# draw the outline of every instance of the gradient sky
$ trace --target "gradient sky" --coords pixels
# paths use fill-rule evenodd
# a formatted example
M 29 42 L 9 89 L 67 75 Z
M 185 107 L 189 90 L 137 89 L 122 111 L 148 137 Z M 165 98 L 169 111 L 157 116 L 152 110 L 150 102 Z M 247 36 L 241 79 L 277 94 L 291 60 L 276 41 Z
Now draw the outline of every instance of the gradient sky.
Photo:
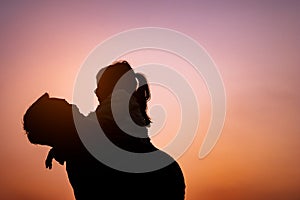
M 129 29 L 152 26 L 174 29 L 192 37 L 206 49 L 218 67 L 223 79 L 227 97 L 227 115 L 223 131 L 219 141 L 211 153 L 202 160 L 198 159 L 198 152 L 209 123 L 209 98 L 204 86 L 197 87 L 197 95 L 202 100 L 199 104 L 204 116 L 200 120 L 198 133 L 192 145 L 178 161 L 184 173 L 187 185 L 186 200 L 204 199 L 208 200 L 231 199 L 300 199 L 300 120 L 299 116 L 300 106 L 299 80 L 300 64 L 300 3 L 296 1 L 147 1 L 87 1 L 83 2 L 37 1 L 1 1 L 0 8 L 1 45 L 0 50 L 1 125 L 0 144 L 0 199 L 59 199 L 70 200 L 74 198 L 64 167 L 55 163 L 51 171 L 44 167 L 44 161 L 49 147 L 36 146 L 29 143 L 22 128 L 22 118 L 25 111 L 36 98 L 47 91 L 52 96 L 65 98 L 72 103 L 73 85 L 81 65 L 88 54 L 98 44 L 113 35 Z M 144 52 L 125 57 L 134 67 L 145 60 L 150 61 L 157 58 L 153 52 Z M 161 102 L 167 97 L 158 89 L 154 89 L 153 101 Z M 160 54 L 161 63 L 168 63 L 175 68 L 174 60 L 168 55 Z M 174 128 L 176 117 L 169 119 L 166 128 L 170 133 Z M 158 146 L 164 145 L 165 137 L 153 139 Z M 186 75 L 193 84 L 193 75 L 187 71 Z M 170 104 L 171 108 L 176 115 L 176 105 Z

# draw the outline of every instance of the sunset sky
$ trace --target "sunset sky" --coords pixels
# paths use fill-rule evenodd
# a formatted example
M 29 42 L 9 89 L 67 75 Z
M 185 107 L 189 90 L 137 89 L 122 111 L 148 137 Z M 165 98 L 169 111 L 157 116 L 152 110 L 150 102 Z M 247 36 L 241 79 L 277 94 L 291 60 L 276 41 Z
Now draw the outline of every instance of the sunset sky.
M 198 158 L 199 150 L 209 125 L 211 107 L 209 94 L 201 77 L 196 77 L 188 64 L 168 53 L 148 50 L 137 52 L 123 56 L 134 68 L 145 63 L 159 62 L 182 72 L 195 91 L 198 98 L 201 115 L 196 137 L 190 147 L 178 160 L 185 176 L 186 186 L 186 200 L 228 200 L 300 199 L 300 93 L 298 88 L 300 84 L 300 2 L 296 1 L 184 1 L 174 0 L 162 1 L 126 0 L 124 1 L 80 1 L 74 2 L 62 1 L 1 1 L 0 8 L 1 45 L 0 50 L 1 125 L 0 144 L 0 199 L 44 199 L 71 200 L 75 198 L 64 167 L 55 163 L 52 170 L 45 169 L 44 163 L 49 147 L 30 144 L 23 130 L 22 117 L 28 107 L 46 91 L 53 97 L 64 98 L 71 103 L 76 77 L 84 60 L 97 45 L 113 35 L 133 28 L 158 27 L 172 29 L 188 35 L 204 47 L 215 63 L 223 79 L 227 100 L 226 119 L 220 139 L 210 154 L 202 160 Z M 149 85 L 154 94 L 150 104 L 161 103 L 168 112 L 163 134 L 154 136 L 153 141 L 158 147 L 163 147 L 173 136 L 180 124 L 179 108 L 171 94 L 155 85 Z

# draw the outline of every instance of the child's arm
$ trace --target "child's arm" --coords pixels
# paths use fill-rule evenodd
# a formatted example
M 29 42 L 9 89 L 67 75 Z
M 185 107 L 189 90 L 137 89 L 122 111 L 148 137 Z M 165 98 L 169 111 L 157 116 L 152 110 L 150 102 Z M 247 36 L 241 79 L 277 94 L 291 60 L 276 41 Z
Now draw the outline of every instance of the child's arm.
M 45 162 L 46 168 L 52 169 L 52 161 L 54 157 L 54 150 L 52 147 L 50 151 L 49 151 Z
M 52 162 L 53 158 L 57 161 L 62 165 L 63 165 L 65 160 L 63 154 L 58 152 L 60 151 L 56 150 L 58 149 L 53 148 L 51 148 L 48 154 L 45 162 L 46 168 L 52 169 Z

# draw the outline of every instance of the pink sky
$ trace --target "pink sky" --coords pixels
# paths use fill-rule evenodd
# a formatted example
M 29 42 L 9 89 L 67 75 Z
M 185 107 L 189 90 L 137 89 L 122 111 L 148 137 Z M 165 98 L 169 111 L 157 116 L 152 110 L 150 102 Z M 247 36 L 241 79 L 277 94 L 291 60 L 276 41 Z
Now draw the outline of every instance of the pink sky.
M 300 4 L 296 1 L 252 1 L 245 3 L 238 1 L 121 1 L 117 3 L 106 1 L 84 3 L 16 1 L 0 3 L 1 47 L 1 59 L 0 75 L 1 101 L 0 168 L 0 199 L 60 199 L 69 200 L 74 199 L 65 171 L 65 167 L 55 164 L 51 172 L 43 166 L 48 147 L 36 146 L 29 143 L 22 128 L 22 117 L 28 106 L 38 97 L 46 91 L 52 96 L 65 98 L 71 103 L 74 81 L 82 63 L 92 49 L 109 37 L 122 31 L 134 28 L 153 26 L 173 29 L 188 35 L 193 38 L 204 47 L 216 63 L 223 79 L 227 97 L 227 115 L 223 131 L 219 141 L 211 153 L 202 160 L 198 159 L 198 152 L 209 123 L 208 93 L 201 84 L 197 90 L 200 100 L 199 104 L 203 114 L 197 135 L 192 145 L 178 161 L 184 171 L 187 187 L 186 200 L 204 199 L 208 200 L 227 199 L 300 199 L 300 166 L 300 129 L 299 125 L 300 95 L 298 87 L 300 83 L 299 75 L 300 57 Z M 129 62 L 135 65 L 143 60 L 150 61 L 156 57 L 150 52 L 127 57 Z M 164 55 L 162 63 L 171 63 L 170 56 Z M 163 97 L 155 96 L 154 101 L 163 101 Z M 165 137 L 156 143 L 162 145 Z M 178 112 L 174 103 L 174 113 Z M 192 77 L 188 70 L 186 75 Z M 173 127 L 167 127 L 170 132 Z

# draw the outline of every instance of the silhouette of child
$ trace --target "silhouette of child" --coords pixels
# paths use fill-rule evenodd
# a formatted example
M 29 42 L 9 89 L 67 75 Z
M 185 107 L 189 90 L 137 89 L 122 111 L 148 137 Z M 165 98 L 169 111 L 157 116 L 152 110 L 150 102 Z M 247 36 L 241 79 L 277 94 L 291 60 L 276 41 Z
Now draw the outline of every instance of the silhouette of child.
M 54 159 L 62 165 L 63 165 L 67 158 L 76 147 L 80 146 L 80 141 L 77 135 L 75 126 L 73 122 L 72 111 L 76 112 L 84 118 L 84 116 L 80 114 L 78 108 L 74 105 L 69 104 L 68 102 L 63 99 L 55 98 L 50 98 L 48 93 L 45 93 L 32 104 L 27 110 L 23 118 L 23 125 L 26 132 L 28 138 L 31 143 L 36 144 L 46 145 L 52 147 L 48 154 L 45 162 L 46 168 L 52 169 L 52 160 Z

